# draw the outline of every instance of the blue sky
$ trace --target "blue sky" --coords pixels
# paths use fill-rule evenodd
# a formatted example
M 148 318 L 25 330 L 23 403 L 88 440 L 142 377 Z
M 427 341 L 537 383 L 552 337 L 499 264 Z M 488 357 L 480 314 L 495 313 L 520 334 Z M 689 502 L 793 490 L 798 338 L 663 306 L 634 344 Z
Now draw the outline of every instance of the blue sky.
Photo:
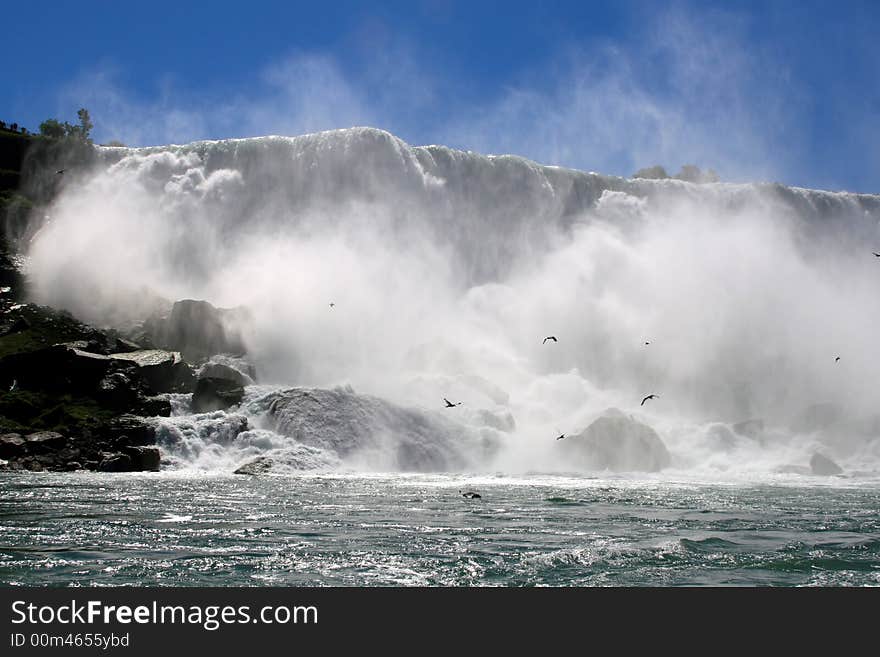
M 375 3 L 337 2 L 176 2 L 46 2 L 37 10 L 2 1 L 2 16 L 15 16 L 0 44 L 6 67 L 0 98 L 0 118 L 35 129 L 45 117 L 74 121 L 79 106 L 91 109 L 97 141 L 118 139 L 132 146 L 264 134 L 292 134 L 355 125 L 383 127 L 413 144 L 439 143 L 482 152 L 519 154 L 541 162 L 623 175 L 658 162 L 673 171 L 686 162 L 713 168 L 726 180 L 773 180 L 803 186 L 878 193 L 880 167 L 880 2 L 640 2 L 464 2 L 439 0 Z

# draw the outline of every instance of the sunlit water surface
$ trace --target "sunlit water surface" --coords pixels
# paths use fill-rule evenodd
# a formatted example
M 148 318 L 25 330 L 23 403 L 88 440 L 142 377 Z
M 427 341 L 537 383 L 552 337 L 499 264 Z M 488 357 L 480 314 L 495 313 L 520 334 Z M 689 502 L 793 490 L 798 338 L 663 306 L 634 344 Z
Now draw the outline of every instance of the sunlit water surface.
M 776 586 L 880 585 L 880 480 L 789 476 L 720 482 L 685 476 L 674 478 L 591 478 L 536 474 L 520 476 L 422 475 L 341 473 L 259 477 L 165 472 L 145 474 L 4 474 L 0 479 L 0 584 L 68 586 L 110 585 L 277 586 L 371 585 L 392 586 L 643 586 L 698 585 Z M 458 492 L 478 490 L 483 499 L 464 499 Z

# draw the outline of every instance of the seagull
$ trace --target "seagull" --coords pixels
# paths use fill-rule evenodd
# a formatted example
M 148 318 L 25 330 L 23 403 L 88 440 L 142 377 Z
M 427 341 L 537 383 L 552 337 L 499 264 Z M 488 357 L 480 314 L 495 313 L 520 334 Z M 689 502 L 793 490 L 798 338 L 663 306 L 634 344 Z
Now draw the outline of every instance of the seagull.
M 554 342 L 558 342 L 557 338 L 554 336 L 548 336 L 546 337 L 545 337 L 542 343 L 543 344 L 547 342 L 548 340 L 552 340 Z
M 645 397 L 642 399 L 640 406 L 644 406 L 645 402 L 651 399 L 659 398 L 659 396 L 655 394 L 651 394 Z
M 873 251 L 873 255 L 876 257 L 880 258 L 880 253 L 874 252 Z
M 464 492 L 463 493 L 460 489 L 459 492 L 464 497 L 470 499 L 481 499 L 481 495 L 478 493 L 470 491 Z
M 560 432 L 560 435 L 556 437 L 556 439 L 557 441 L 565 438 L 566 437 L 564 433 Z
M 841 360 L 841 358 L 842 357 L 838 356 L 835 358 L 835 362 L 837 362 Z
M 447 398 L 443 398 L 447 408 L 452 408 L 458 405 L 462 405 L 462 402 L 454 403 L 450 402 Z
M 65 169 L 61 169 L 61 170 L 56 171 L 56 175 L 59 175 L 64 173 L 65 171 Z
M 9 392 L 12 392 L 16 390 L 17 386 L 17 381 L 18 380 L 14 379 L 9 389 Z

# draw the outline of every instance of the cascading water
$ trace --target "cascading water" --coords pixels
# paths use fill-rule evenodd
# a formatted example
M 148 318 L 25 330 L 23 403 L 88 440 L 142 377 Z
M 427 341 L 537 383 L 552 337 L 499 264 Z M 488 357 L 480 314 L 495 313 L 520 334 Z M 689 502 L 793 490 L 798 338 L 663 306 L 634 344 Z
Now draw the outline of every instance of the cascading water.
M 880 322 L 880 265 L 870 252 L 880 247 L 880 196 L 809 191 L 772 184 L 695 184 L 672 180 L 631 180 L 544 166 L 513 156 L 486 156 L 434 146 L 412 147 L 384 131 L 357 128 L 291 138 L 269 137 L 139 149 L 100 149 L 101 166 L 67 182 L 28 248 L 33 297 L 97 324 L 122 326 L 149 313 L 151 299 L 201 298 L 221 306 L 246 306 L 252 319 L 245 338 L 258 379 L 239 408 L 194 416 L 180 399 L 175 417 L 161 421 L 160 437 L 170 466 L 227 471 L 265 453 L 291 469 L 349 467 L 380 470 L 568 471 L 573 466 L 555 436 L 577 434 L 610 408 L 654 430 L 670 452 L 672 470 L 759 472 L 808 462 L 814 452 L 829 453 L 851 472 L 874 469 L 880 461 L 880 392 L 870 383 L 880 364 L 874 329 Z M 443 397 L 463 405 L 445 409 Z

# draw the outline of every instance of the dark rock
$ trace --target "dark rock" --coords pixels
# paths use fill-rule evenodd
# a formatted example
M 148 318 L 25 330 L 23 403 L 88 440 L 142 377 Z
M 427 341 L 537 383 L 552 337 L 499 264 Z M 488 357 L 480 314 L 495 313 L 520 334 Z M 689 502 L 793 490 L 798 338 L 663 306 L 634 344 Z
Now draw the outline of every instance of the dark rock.
M 20 434 L 14 433 L 0 435 L 0 457 L 5 459 L 20 456 L 26 453 L 26 446 L 24 438 Z
M 117 448 L 129 446 L 141 446 L 150 445 L 155 442 L 156 429 L 154 425 L 140 417 L 132 415 L 123 415 L 113 419 L 101 427 L 101 437 L 103 441 Z
M 109 353 L 117 353 L 117 354 L 134 352 L 143 350 L 143 347 L 129 340 L 116 336 L 111 346 L 113 350 Z
M 745 421 L 739 422 L 732 425 L 733 431 L 740 435 L 756 440 L 759 440 L 763 434 L 764 430 L 764 421 L 760 419 L 751 419 Z
M 133 471 L 158 471 L 160 464 L 160 453 L 157 447 L 125 447 L 122 452 L 130 457 Z
M 12 321 L 6 321 L 0 322 L 0 337 L 3 337 L 24 331 L 25 331 L 31 328 L 30 323 L 23 317 L 12 318 Z
M 195 381 L 194 375 L 190 365 L 184 362 L 178 352 L 154 349 L 112 354 L 113 358 L 132 362 L 137 365 L 139 373 L 154 392 L 162 393 L 173 392 L 191 392 Z
M 241 309 L 220 309 L 205 301 L 195 300 L 181 300 L 174 304 L 168 318 L 154 318 L 146 323 L 144 329 L 153 344 L 180 351 L 188 362 L 196 362 L 215 354 L 226 353 L 241 354 L 246 351 L 241 334 L 241 324 L 247 320 L 247 313 Z
M 234 382 L 225 379 L 201 378 L 197 381 L 192 400 L 192 407 L 194 412 L 201 413 L 225 409 L 240 403 L 244 395 L 244 388 Z
M 43 349 L 12 354 L 0 359 L 0 372 L 3 372 L 3 379 L 0 384 L 8 388 L 12 380 L 16 380 L 19 387 L 32 390 L 42 390 L 66 393 L 76 390 L 93 390 L 97 384 L 110 370 L 113 360 L 105 356 L 62 345 L 55 345 Z
M 258 475 L 265 474 L 271 470 L 274 465 L 273 459 L 264 456 L 260 456 L 236 469 L 233 474 L 250 475 Z
M 810 462 L 810 466 L 812 474 L 822 476 L 829 476 L 842 474 L 843 470 L 831 459 L 819 453 L 815 453 L 811 458 Z
M 71 461 L 66 463 L 64 469 L 66 471 L 78 471 L 83 469 L 82 464 L 77 461 Z
M 97 470 L 103 472 L 128 472 L 132 471 L 133 467 L 132 459 L 129 455 L 120 453 L 105 455 L 103 459 L 98 465 Z
M 353 459 L 377 469 L 429 472 L 462 470 L 473 463 L 484 463 L 500 448 L 501 442 L 494 430 L 476 431 L 443 412 L 402 407 L 382 399 L 356 393 L 348 386 L 329 389 L 313 389 L 296 388 L 278 392 L 269 405 L 269 416 L 274 419 L 274 431 L 294 439 L 296 443 L 316 448 L 322 452 L 341 459 Z
M 669 452 L 656 432 L 650 427 L 635 420 L 616 409 L 609 409 L 582 432 L 557 443 L 576 462 L 591 469 L 619 471 L 640 471 L 655 472 L 667 467 L 671 461 Z
M 106 375 L 98 384 L 96 398 L 104 405 L 114 409 L 125 410 L 135 407 L 142 399 L 142 395 L 137 386 L 133 384 L 130 377 L 122 372 L 114 372 Z
M 79 459 L 81 453 L 79 449 L 75 447 L 66 447 L 53 453 L 54 457 L 58 462 L 65 463 Z
M 212 362 L 204 365 L 199 371 L 198 378 L 203 378 L 220 379 L 233 382 L 235 385 L 242 386 L 252 385 L 254 382 L 252 378 L 229 366 L 221 363 Z
M 172 411 L 171 404 L 169 400 L 159 397 L 148 397 L 140 400 L 137 406 L 131 410 L 141 415 L 150 417 L 155 416 L 169 417 Z
M 48 431 L 30 433 L 25 438 L 27 450 L 30 452 L 35 451 L 40 451 L 55 450 L 65 446 L 67 442 L 67 438 L 60 433 Z

